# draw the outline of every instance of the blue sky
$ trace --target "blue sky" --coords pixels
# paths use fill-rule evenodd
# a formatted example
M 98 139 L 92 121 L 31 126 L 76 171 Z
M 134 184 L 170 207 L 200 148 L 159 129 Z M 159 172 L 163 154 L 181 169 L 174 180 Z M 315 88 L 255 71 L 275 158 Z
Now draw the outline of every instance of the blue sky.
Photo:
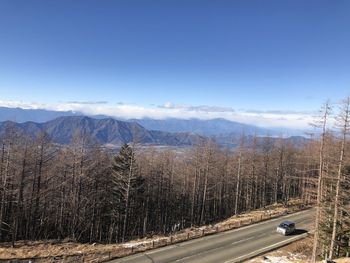
M 113 111 L 113 106 L 130 105 L 130 111 L 136 108 L 152 116 L 152 112 L 167 111 L 183 109 L 176 117 L 191 110 L 196 112 L 212 110 L 219 116 L 217 108 L 231 109 L 222 115 L 231 112 L 279 112 L 282 118 L 290 112 L 305 112 L 317 110 L 322 102 L 328 99 L 335 101 L 350 94 L 350 1 L 344 0 L 331 1 L 315 0 L 271 1 L 211 1 L 201 0 L 195 1 L 95 0 L 73 1 L 69 0 L 41 1 L 0 0 L 0 101 L 7 105 L 41 105 L 45 107 L 75 108 L 79 104 L 92 111 L 99 105 L 99 112 L 103 114 L 103 108 Z

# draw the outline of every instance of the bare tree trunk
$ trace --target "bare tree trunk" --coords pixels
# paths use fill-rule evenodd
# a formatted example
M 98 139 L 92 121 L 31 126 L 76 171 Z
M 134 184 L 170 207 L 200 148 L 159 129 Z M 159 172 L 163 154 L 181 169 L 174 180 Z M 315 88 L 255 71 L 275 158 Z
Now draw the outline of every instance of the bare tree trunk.
M 324 110 L 323 115 L 321 121 L 322 121 L 321 125 L 322 129 L 322 134 L 319 152 L 319 171 L 317 187 L 317 200 L 316 211 L 315 226 L 314 239 L 311 262 L 315 263 L 316 261 L 318 244 L 319 234 L 319 226 L 321 218 L 321 205 L 322 187 L 323 179 L 324 157 L 324 150 L 326 131 L 328 117 L 330 113 L 330 103 L 327 101 L 324 106 Z
M 18 234 L 18 229 L 20 224 L 20 220 L 22 220 L 23 202 L 24 182 L 25 175 L 27 162 L 27 143 L 25 143 L 25 148 L 24 153 L 20 178 L 18 196 L 17 203 L 17 207 L 15 219 L 14 234 L 14 239 L 17 240 Z
M 133 158 L 131 158 L 130 163 L 128 177 L 127 182 L 127 186 L 125 198 L 125 213 L 123 221 L 123 227 L 122 238 L 122 242 L 126 241 L 125 240 L 127 226 L 128 222 L 129 212 L 130 199 L 131 183 L 132 178 L 133 174 L 134 163 L 132 162 L 134 161 Z M 134 147 L 132 147 L 132 152 L 134 151 Z
M 238 204 L 240 193 L 240 185 L 241 169 L 241 159 L 242 153 L 240 148 L 240 150 L 238 160 L 238 164 L 237 177 L 236 186 L 235 199 L 235 203 L 234 214 L 237 215 L 238 213 Z
M 145 206 L 144 208 L 145 212 L 143 222 L 143 236 L 146 236 L 147 232 L 148 216 L 149 210 L 150 194 L 150 180 L 148 180 L 146 194 L 147 195 L 146 200 Z
M 191 227 L 192 227 L 194 223 L 194 215 L 195 201 L 197 185 L 197 175 L 198 171 L 197 166 L 197 159 L 196 161 L 195 172 L 195 176 L 193 180 L 192 198 L 191 207 L 191 215 L 190 213 Z
M 208 160 L 207 165 L 206 171 L 205 173 L 203 193 L 202 200 L 201 210 L 201 214 L 200 223 L 203 224 L 205 223 L 205 217 L 204 219 L 205 213 L 205 209 L 207 193 L 208 181 L 209 166 L 209 162 Z
M 35 195 L 34 213 L 33 218 L 33 234 L 36 234 L 36 231 L 38 223 L 37 220 L 39 216 L 40 194 L 41 196 L 41 184 L 43 168 L 43 164 L 44 160 L 43 161 L 44 142 L 42 141 L 40 145 L 40 151 L 38 167 L 38 173 L 36 190 Z
M 0 218 L 0 240 L 2 240 L 2 226 L 4 222 L 5 213 L 5 209 L 7 189 L 7 181 L 9 172 L 9 168 L 11 151 L 11 143 L 9 143 L 9 144 L 6 156 L 6 162 L 4 171 L 2 174 L 2 194 L 1 199 Z
M 338 218 L 339 208 L 339 195 L 342 175 L 343 161 L 345 149 L 346 139 L 349 127 L 348 128 L 349 120 L 349 115 L 350 97 L 348 97 L 345 102 L 344 106 L 342 119 L 343 123 L 342 132 L 342 137 L 340 153 L 338 168 L 337 175 L 336 194 L 335 197 L 334 210 L 333 225 L 331 242 L 329 256 L 331 260 L 333 257 L 335 242 L 337 231 Z
M 201 212 L 200 223 L 203 224 L 205 223 L 205 211 L 207 192 L 208 184 L 208 180 L 210 168 L 211 151 L 210 147 L 212 147 L 208 145 L 207 147 L 206 145 L 206 165 L 204 183 L 203 194 L 202 199 Z

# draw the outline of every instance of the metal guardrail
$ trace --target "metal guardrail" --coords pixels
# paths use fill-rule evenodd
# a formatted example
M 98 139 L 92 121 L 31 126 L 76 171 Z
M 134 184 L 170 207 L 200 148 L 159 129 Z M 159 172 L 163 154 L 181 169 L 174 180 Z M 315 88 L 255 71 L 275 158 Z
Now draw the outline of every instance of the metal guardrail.
M 300 207 L 291 207 L 291 210 L 277 212 L 273 212 L 266 214 L 260 215 L 260 217 L 253 217 L 244 219 L 228 224 L 220 226 L 214 225 L 203 227 L 186 232 L 160 238 L 157 240 L 151 240 L 147 242 L 138 243 L 137 245 L 129 247 L 121 247 L 109 252 L 101 252 L 79 253 L 68 255 L 61 255 L 46 257 L 37 257 L 18 259 L 1 259 L 0 263 L 24 263 L 45 262 L 56 263 L 60 262 L 69 263 L 77 262 L 90 263 L 105 262 L 137 253 L 174 244 L 215 234 L 239 228 L 245 226 L 261 222 L 288 214 L 308 209 L 312 206 L 304 206 Z

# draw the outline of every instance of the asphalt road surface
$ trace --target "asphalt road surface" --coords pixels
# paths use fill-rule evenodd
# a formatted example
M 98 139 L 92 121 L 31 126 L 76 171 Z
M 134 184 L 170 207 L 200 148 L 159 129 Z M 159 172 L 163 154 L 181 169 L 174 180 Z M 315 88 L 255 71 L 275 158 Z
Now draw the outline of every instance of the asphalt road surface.
M 216 234 L 161 248 L 148 251 L 111 261 L 111 263 L 118 263 L 122 262 L 133 263 L 164 263 L 169 262 L 192 263 L 226 263 L 241 262 L 254 256 L 292 242 L 306 236 L 308 232 L 312 230 L 313 226 L 313 219 L 315 210 L 311 209 L 259 223 L 233 230 Z M 297 229 L 295 233 L 288 236 L 283 236 L 275 232 L 277 225 L 284 220 L 289 220 L 295 222 Z

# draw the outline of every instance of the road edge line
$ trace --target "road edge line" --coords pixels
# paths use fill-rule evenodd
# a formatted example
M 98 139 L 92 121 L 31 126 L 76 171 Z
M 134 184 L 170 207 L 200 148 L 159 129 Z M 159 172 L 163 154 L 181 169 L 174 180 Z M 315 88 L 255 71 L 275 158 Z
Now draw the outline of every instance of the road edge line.
M 280 242 L 266 247 L 250 253 L 246 255 L 235 258 L 231 260 L 226 261 L 223 263 L 236 263 L 243 262 L 245 261 L 256 257 L 272 251 L 290 244 L 294 242 L 305 238 L 309 236 L 313 231 L 306 233 L 297 236 L 286 240 L 284 240 Z

